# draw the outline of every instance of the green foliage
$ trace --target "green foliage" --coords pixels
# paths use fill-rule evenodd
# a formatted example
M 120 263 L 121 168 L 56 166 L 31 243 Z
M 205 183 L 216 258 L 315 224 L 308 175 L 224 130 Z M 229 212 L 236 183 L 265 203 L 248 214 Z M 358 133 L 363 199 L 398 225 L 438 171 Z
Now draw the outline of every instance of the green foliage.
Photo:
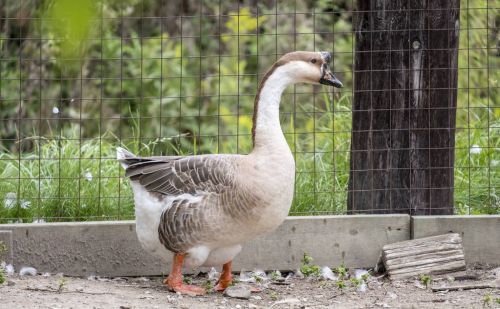
M 319 277 L 321 268 L 317 265 L 311 265 L 313 258 L 310 256 L 305 252 L 304 253 L 301 266 L 300 265 L 300 270 L 303 275 L 307 277 L 311 276 L 315 277 Z
M 62 292 L 65 288 L 67 284 L 67 279 L 65 278 L 61 278 L 58 283 L 57 293 L 58 291 L 58 293 L 62 293 Z
M 339 289 L 343 289 L 347 287 L 347 285 L 345 281 L 344 280 L 340 280 L 340 279 L 335 282 L 337 286 Z
M 363 280 L 353 277 L 349 279 L 349 280 L 353 286 L 357 286 L 356 287 L 362 284 L 363 282 Z
M 493 300 L 493 298 L 491 294 L 491 292 L 489 292 L 485 294 L 483 298 L 483 307 L 489 307 L 491 304 Z
M 184 276 L 183 278 L 183 282 L 186 284 L 191 285 L 192 283 L 192 278 L 189 276 Z
M 5 243 L 2 241 L 0 241 L 0 258 L 2 257 L 3 253 L 7 251 L 7 247 Z M 3 284 L 5 281 L 5 273 L 3 268 L 1 266 L 0 269 L 0 284 Z M 0 261 L 2 261 L 1 258 Z
M 4 32 L 0 33 L 0 118 L 5 119 L 0 124 L 0 221 L 68 220 L 133 219 L 133 203 L 128 181 L 120 179 L 121 168 L 114 159 L 114 147 L 121 144 L 142 155 L 220 153 L 248 153 L 251 149 L 253 99 L 258 83 L 258 76 L 276 60 L 276 55 L 293 50 L 310 50 L 313 41 L 315 50 L 335 50 L 334 69 L 346 86 L 341 94 L 322 87 L 297 86 L 284 92 L 282 108 L 282 127 L 296 160 L 296 186 L 291 215 L 336 213 L 345 213 L 349 172 L 353 60 L 352 9 L 350 1 L 298 1 L 280 4 L 280 10 L 323 13 L 313 18 L 306 14 L 272 16 L 276 8 L 259 3 L 259 17 L 252 7 L 204 1 L 202 15 L 197 6 L 188 7 L 190 18 L 183 21 L 182 40 L 178 22 L 135 18 L 139 16 L 157 16 L 163 2 L 130 0 L 92 1 L 51 0 L 38 2 L 30 7 L 7 1 L 2 16 L 44 17 L 18 24 L 15 18 L 5 20 Z M 500 57 L 494 53 L 499 31 L 490 10 L 489 17 L 482 0 L 472 0 L 462 3 L 459 58 L 457 119 L 455 161 L 455 202 L 457 214 L 500 213 L 500 176 L 497 166 L 500 162 L 500 110 L 495 103 L 500 94 L 500 71 L 492 69 L 500 66 Z M 20 34 L 28 39 L 42 36 L 45 40 L 13 40 Z M 20 63 L 20 56 L 27 59 L 43 59 L 39 62 Z M 220 40 L 213 36 L 215 29 L 220 29 Z M 220 20 L 209 16 L 228 16 Z M 470 152 L 474 144 L 479 151 Z M 328 35 L 334 29 L 335 37 Z
M 206 292 L 208 293 L 212 292 L 212 291 L 214 287 L 213 283 L 209 280 L 205 281 L 205 282 L 203 286 Z
M 269 291 L 269 293 L 270 299 L 274 301 L 278 299 L 279 297 L 278 293 L 275 291 L 271 291 L 273 290 Z
M 282 278 L 281 274 L 280 272 L 276 270 L 277 271 L 273 271 L 270 275 L 272 281 L 276 281 L 280 279 L 281 278 Z
M 59 140 L 48 140 L 44 138 L 33 139 L 36 151 L 32 154 L 23 154 L 20 165 L 17 155 L 9 153 L 0 153 L 0 194 L 3 204 L 0 208 L 0 218 L 5 221 L 20 220 L 28 223 L 37 218 L 45 218 L 49 220 L 93 220 L 133 218 L 133 204 L 129 183 L 122 178 L 123 174 L 122 168 L 116 163 L 115 156 L 116 137 L 105 134 L 101 140 L 93 139 L 76 142 L 74 138 L 63 138 Z M 157 144 L 152 143 L 141 146 L 146 150 L 154 148 Z M 137 150 L 137 145 L 131 144 L 129 148 Z
M 347 274 L 348 270 L 345 266 L 346 265 L 342 264 L 341 265 L 337 267 L 332 269 L 333 272 L 337 273 L 338 277 L 339 275 L 339 280 L 345 279 L 347 278 Z
M 361 280 L 365 282 L 367 281 L 370 276 L 370 275 L 369 273 L 365 273 L 367 274 L 363 274 L 361 277 Z
M 419 277 L 420 282 L 427 288 L 429 287 L 429 286 L 432 282 L 432 277 L 429 275 L 424 274 L 420 274 Z
M 261 276 L 257 275 L 253 275 L 252 277 L 253 277 L 256 282 L 256 283 L 260 284 L 264 282 L 264 280 Z
M 1 258 L 2 254 L 6 252 L 7 250 L 8 249 L 6 244 L 2 241 L 0 241 L 0 256 Z
M 89 43 L 89 40 L 96 31 L 94 26 L 99 19 L 99 10 L 94 1 L 90 0 L 81 0 L 77 1 L 67 0 L 54 0 L 47 12 L 46 18 L 49 32 L 54 39 L 59 38 L 63 39 L 55 41 L 58 47 L 56 53 L 60 59 L 67 59 L 69 58 L 78 59 L 84 56 Z

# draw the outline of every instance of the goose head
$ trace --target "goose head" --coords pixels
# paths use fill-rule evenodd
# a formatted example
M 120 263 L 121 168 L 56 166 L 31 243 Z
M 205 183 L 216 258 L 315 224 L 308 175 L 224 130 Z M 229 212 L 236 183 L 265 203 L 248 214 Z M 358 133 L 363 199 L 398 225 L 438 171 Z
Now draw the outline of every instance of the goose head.
M 321 84 L 340 88 L 344 85 L 335 77 L 330 68 L 330 64 L 332 60 L 332 55 L 328 52 L 314 52 L 299 51 L 286 54 L 280 58 L 276 64 L 278 66 L 284 66 L 292 77 L 294 83 L 298 83 Z

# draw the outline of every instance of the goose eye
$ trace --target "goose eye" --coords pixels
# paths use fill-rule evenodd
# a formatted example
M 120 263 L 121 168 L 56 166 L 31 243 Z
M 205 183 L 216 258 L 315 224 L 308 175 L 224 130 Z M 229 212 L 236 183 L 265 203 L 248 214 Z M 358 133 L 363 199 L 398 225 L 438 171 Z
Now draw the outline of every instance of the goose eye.
M 314 64 L 318 61 L 317 60 L 313 58 L 314 59 L 312 59 L 309 61 Z

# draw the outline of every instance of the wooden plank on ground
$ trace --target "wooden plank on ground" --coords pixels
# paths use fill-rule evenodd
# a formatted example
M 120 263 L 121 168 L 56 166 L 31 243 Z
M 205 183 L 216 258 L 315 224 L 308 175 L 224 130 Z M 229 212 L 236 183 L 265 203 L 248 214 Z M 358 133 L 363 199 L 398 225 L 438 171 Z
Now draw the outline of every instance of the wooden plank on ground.
M 402 279 L 422 274 L 429 274 L 434 275 L 452 273 L 464 271 L 466 266 L 464 252 L 460 235 L 456 233 L 452 233 L 442 235 L 404 241 L 386 245 L 383 248 L 382 259 L 386 270 L 390 278 L 394 280 Z

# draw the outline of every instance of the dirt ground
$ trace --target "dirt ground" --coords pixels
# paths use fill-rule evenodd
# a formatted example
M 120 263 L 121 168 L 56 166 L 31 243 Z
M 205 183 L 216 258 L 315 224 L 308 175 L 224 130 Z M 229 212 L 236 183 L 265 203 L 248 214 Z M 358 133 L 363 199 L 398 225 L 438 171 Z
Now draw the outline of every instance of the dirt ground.
M 249 299 L 237 299 L 213 292 L 199 298 L 176 294 L 167 290 L 163 284 L 161 278 L 73 278 L 60 275 L 10 276 L 4 284 L 0 285 L 0 308 L 176 308 L 325 308 L 486 308 L 500 308 L 500 290 L 491 288 L 453 291 L 433 292 L 430 288 L 445 285 L 487 282 L 497 278 L 500 269 L 493 270 L 492 267 L 475 267 L 467 271 L 472 277 L 451 282 L 451 278 L 434 279 L 427 289 L 418 278 L 392 282 L 386 278 L 371 277 L 367 279 L 366 291 L 362 291 L 351 281 L 345 279 L 346 287 L 340 289 L 336 281 L 326 280 L 312 280 L 291 275 L 284 281 L 266 279 L 259 283 L 237 283 L 237 285 L 247 284 L 260 287 L 262 291 L 251 295 Z M 200 274 L 195 277 L 189 277 L 193 284 L 204 285 L 207 281 L 207 274 Z

